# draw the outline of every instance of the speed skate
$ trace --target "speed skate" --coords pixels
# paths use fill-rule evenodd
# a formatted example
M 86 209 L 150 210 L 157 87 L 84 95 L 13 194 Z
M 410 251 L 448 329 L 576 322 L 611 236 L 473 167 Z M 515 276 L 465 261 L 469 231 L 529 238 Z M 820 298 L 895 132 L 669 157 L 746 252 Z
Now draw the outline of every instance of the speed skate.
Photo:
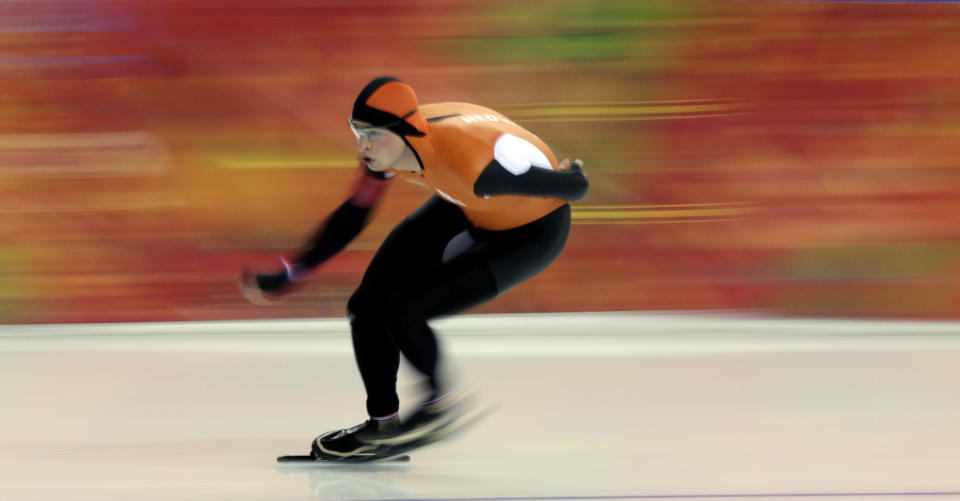
M 401 463 L 408 462 L 412 459 L 407 453 L 455 436 L 464 432 L 492 413 L 495 408 L 491 407 L 475 412 L 471 412 L 463 415 L 453 422 L 420 438 L 407 442 L 381 447 L 375 451 L 361 453 L 348 456 L 337 456 L 314 450 L 310 455 L 290 455 L 277 457 L 277 462 L 283 464 L 351 464 L 379 462 Z

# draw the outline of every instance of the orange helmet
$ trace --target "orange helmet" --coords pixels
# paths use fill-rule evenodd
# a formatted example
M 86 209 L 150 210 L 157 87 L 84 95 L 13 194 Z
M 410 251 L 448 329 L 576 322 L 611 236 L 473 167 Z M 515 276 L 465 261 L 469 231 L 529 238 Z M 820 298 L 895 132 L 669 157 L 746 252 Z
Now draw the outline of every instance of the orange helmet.
M 407 84 L 393 77 L 383 76 L 374 79 L 364 87 L 354 102 L 351 120 L 363 121 L 375 127 L 380 127 L 388 129 L 402 136 L 425 136 L 429 130 L 427 122 L 418 110 L 419 103 L 413 89 Z

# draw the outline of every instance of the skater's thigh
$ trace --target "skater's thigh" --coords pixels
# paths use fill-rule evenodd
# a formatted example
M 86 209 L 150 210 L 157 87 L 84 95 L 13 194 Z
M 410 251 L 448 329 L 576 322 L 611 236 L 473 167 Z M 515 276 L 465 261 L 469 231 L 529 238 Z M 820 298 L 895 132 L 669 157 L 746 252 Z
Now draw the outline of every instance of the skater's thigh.
M 478 237 L 469 248 L 452 258 L 435 265 L 408 279 L 405 284 L 390 297 L 391 310 L 401 316 L 426 320 L 463 311 L 486 302 L 542 271 L 560 255 L 569 233 L 569 207 L 564 207 L 542 219 L 523 227 L 505 232 L 477 233 Z
M 445 248 L 452 238 L 469 227 L 469 223 L 459 208 L 434 196 L 416 211 L 406 218 L 393 229 L 378 249 L 365 272 L 357 293 L 363 296 L 376 297 L 381 300 L 399 289 L 412 277 L 440 263 Z
M 413 329 L 424 322 L 433 318 L 458 313 L 491 300 L 498 295 L 495 279 L 483 259 L 473 252 L 475 248 L 453 259 L 424 270 L 409 279 L 389 296 L 384 305 L 384 313 L 389 324 L 403 326 L 400 330 Z
M 491 272 L 495 280 L 499 293 L 503 293 L 533 277 L 545 269 L 559 257 L 566 243 L 570 229 L 570 207 L 566 205 L 536 221 L 515 229 L 499 232 L 480 233 L 478 246 L 472 250 Z

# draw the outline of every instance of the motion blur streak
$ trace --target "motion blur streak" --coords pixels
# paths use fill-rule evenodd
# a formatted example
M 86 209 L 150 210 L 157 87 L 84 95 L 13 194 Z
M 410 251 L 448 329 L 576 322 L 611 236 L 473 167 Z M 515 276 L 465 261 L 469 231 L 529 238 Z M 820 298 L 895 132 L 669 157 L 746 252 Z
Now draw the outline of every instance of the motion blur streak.
M 406 0 L 30 1 L 0 1 L 0 322 L 187 320 L 342 315 L 346 299 L 388 229 L 430 195 L 416 186 L 395 182 L 376 221 L 348 250 L 321 268 L 314 282 L 278 308 L 252 308 L 235 292 L 235 276 L 246 264 L 274 268 L 346 194 L 356 164 L 353 138 L 345 123 L 354 95 L 373 75 L 392 74 L 411 82 L 423 102 L 467 101 L 498 109 L 546 140 L 560 157 L 583 158 L 593 190 L 573 211 L 575 226 L 566 252 L 548 272 L 479 310 L 485 312 L 738 309 L 785 315 L 960 318 L 960 95 L 960 19 L 953 4 L 913 2 L 607 1 Z

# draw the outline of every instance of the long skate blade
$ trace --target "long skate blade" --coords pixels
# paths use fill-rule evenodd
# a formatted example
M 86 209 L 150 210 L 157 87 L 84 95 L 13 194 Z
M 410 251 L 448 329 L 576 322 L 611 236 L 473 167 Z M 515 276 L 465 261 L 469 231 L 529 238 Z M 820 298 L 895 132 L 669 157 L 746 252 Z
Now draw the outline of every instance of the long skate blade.
M 289 455 L 287 456 L 281 456 L 277 458 L 277 462 L 285 464 L 307 465 L 311 464 L 324 465 L 350 464 L 355 465 L 363 463 L 369 463 L 382 461 L 387 462 L 410 462 L 410 455 L 399 455 L 388 457 L 381 457 L 372 455 L 360 457 L 348 457 L 340 459 L 313 458 L 311 455 Z

